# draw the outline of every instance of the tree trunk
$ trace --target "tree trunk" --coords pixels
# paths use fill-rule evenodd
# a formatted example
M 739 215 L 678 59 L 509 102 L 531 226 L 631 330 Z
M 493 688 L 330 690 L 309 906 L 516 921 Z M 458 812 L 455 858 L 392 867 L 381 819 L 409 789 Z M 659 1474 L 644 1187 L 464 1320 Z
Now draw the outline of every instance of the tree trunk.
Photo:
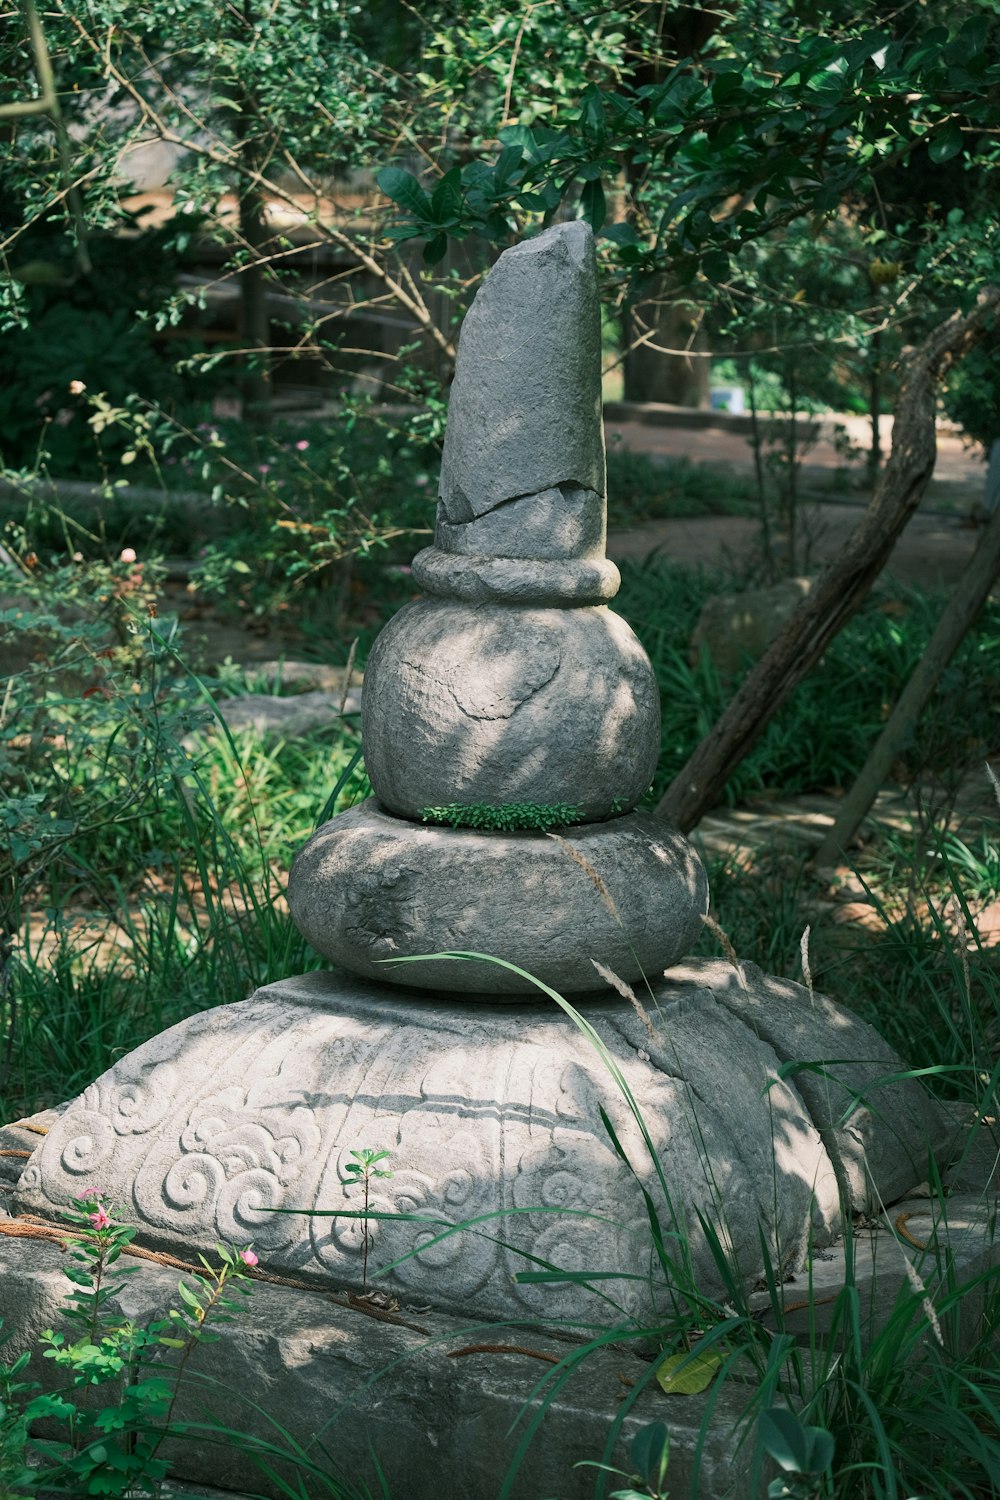
M 866 815 L 910 733 L 933 694 L 940 677 L 978 615 L 1000 573 L 1000 510 L 994 512 L 971 560 L 940 620 L 924 653 L 895 706 L 815 858 L 816 866 L 829 866 L 838 861 Z
M 666 278 L 656 278 L 662 290 L 654 288 L 649 299 L 639 304 L 639 320 L 625 316 L 625 347 L 646 328 L 651 328 L 654 342 L 664 348 L 684 350 L 690 343 L 693 354 L 667 354 L 641 343 L 626 353 L 623 364 L 625 399 L 631 401 L 652 401 L 684 406 L 704 408 L 709 405 L 710 381 L 710 360 L 705 356 L 707 345 L 703 334 L 695 329 L 694 315 L 697 311 L 688 302 L 664 301 Z
M 862 603 L 883 568 L 903 528 L 918 505 L 933 472 L 936 455 L 935 416 L 937 385 L 944 372 L 982 336 L 1000 306 L 1000 287 L 983 292 L 972 314 L 957 313 L 933 330 L 926 340 L 903 358 L 890 457 L 863 518 L 838 557 L 826 569 L 765 654 L 748 675 L 711 731 L 695 750 L 658 805 L 656 812 L 688 832 L 716 802 L 732 770 L 743 760 L 778 709 Z

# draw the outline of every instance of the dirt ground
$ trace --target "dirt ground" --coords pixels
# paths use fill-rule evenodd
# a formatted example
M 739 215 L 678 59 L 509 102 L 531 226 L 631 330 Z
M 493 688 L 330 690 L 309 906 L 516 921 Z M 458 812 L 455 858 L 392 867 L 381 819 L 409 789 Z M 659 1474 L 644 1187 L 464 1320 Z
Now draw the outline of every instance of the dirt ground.
M 680 565 L 720 567 L 739 575 L 748 571 L 761 549 L 761 524 L 752 517 L 706 517 L 654 522 L 625 532 L 611 531 L 608 538 L 608 554 L 613 560 L 641 559 L 654 553 Z M 934 588 L 957 584 L 973 554 L 979 530 L 966 516 L 920 512 L 912 518 L 893 551 L 887 571 L 901 582 Z M 810 501 L 803 504 L 800 516 L 803 542 L 797 566 L 798 572 L 810 572 L 838 555 L 862 516 L 861 505 Z
M 979 531 L 974 519 L 985 494 L 986 460 L 952 430 L 938 432 L 938 453 L 934 476 L 917 514 L 912 518 L 894 550 L 887 571 L 900 581 L 931 587 L 951 586 L 959 580 L 976 546 Z M 655 552 L 678 564 L 723 567 L 736 573 L 747 572 L 761 546 L 761 523 L 752 517 L 710 517 L 656 522 L 620 532 L 614 528 L 614 495 L 609 496 L 609 555 L 614 559 L 640 559 Z M 805 498 L 800 511 L 802 550 L 796 567 L 807 573 L 836 556 L 859 521 L 865 503 L 863 455 L 847 466 L 840 451 L 828 438 L 821 438 L 806 454 L 799 481 Z M 748 475 L 752 473 L 752 451 L 745 435 L 724 425 L 693 428 L 636 421 L 609 421 L 606 425 L 609 448 L 618 443 L 630 451 L 666 458 L 681 458 Z M 834 417 L 860 450 L 869 442 L 868 422 L 860 417 Z M 893 419 L 884 419 L 883 448 L 887 447 Z

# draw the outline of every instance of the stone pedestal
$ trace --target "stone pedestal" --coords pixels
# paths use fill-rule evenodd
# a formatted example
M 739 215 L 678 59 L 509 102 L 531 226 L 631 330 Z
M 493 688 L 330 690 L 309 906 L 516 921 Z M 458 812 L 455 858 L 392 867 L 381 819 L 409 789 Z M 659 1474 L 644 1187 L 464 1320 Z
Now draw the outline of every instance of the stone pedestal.
M 404 1216 L 370 1220 L 370 1268 L 404 1300 L 484 1318 L 652 1327 L 668 1313 L 677 1287 L 724 1290 L 699 1217 L 713 1227 L 738 1274 L 753 1282 L 764 1272 L 761 1236 L 772 1265 L 789 1272 L 838 1233 L 841 1213 L 892 1201 L 926 1176 L 926 1151 L 944 1132 L 918 1084 L 885 1082 L 900 1069 L 899 1058 L 859 1019 L 794 985 L 752 974 L 746 989 L 727 965 L 691 962 L 655 986 L 644 1017 L 623 999 L 588 1000 L 576 1021 L 555 1002 L 463 1005 L 385 989 L 345 974 L 315 974 L 265 987 L 245 1002 L 192 1017 L 136 1050 L 88 1088 L 55 1123 L 20 1178 L 19 1208 L 51 1216 L 97 1183 L 139 1227 L 141 1242 L 184 1253 L 252 1242 L 266 1269 L 343 1287 L 362 1285 L 362 1189 L 346 1170 L 354 1150 L 387 1148 L 392 1176 L 373 1180 L 370 1213 Z M 543 1269 L 595 1274 L 591 1283 L 517 1283 L 516 1274 Z M 671 1266 L 658 1262 L 642 1192 L 655 1206 Z M 787 1059 L 824 1062 L 824 1072 L 781 1075 Z

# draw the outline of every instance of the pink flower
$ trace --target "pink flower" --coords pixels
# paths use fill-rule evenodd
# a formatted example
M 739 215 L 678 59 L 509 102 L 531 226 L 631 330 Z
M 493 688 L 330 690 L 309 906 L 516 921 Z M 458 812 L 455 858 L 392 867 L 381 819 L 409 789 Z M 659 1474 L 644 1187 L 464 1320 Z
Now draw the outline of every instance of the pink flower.
M 296 441 L 295 446 L 296 450 L 301 451 L 306 451 L 310 445 L 308 440 L 301 439 L 301 440 Z
M 69 382 L 68 391 L 75 396 L 83 394 L 86 389 L 85 383 L 79 379 L 74 379 Z
M 265 463 L 258 465 L 258 472 L 263 475 L 265 475 L 270 472 L 271 465 Z
M 249 1247 L 240 1252 L 238 1258 L 245 1265 L 249 1267 L 257 1266 L 259 1263 L 259 1259 L 255 1252 Z
M 85 1200 L 89 1200 L 99 1201 L 103 1196 L 103 1190 L 97 1186 L 90 1186 L 85 1188 L 82 1195 Z M 79 558 L 82 560 L 82 553 Z
M 92 1225 L 96 1230 L 103 1230 L 111 1226 L 111 1220 L 103 1206 L 99 1206 L 96 1211 L 90 1214 L 89 1218 Z
M 130 547 L 125 547 L 120 554 L 120 561 L 126 563 L 132 563 L 136 562 L 137 556 L 135 550 Z

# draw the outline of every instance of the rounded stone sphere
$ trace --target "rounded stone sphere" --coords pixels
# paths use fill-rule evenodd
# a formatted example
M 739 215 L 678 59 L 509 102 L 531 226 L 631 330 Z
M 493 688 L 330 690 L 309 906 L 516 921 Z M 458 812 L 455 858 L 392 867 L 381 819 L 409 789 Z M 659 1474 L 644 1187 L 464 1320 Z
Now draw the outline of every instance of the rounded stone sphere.
M 501 833 L 419 826 L 387 814 L 372 798 L 324 824 L 300 851 L 291 870 L 286 897 L 295 926 L 317 951 L 355 974 L 411 988 L 538 997 L 531 979 L 493 962 L 442 959 L 410 964 L 387 963 L 383 960 L 456 951 L 491 955 L 564 992 L 607 991 L 607 983 L 594 968 L 594 959 L 631 984 L 654 978 L 688 951 L 698 937 L 708 902 L 707 880 L 699 856 L 678 832 L 650 815 L 634 813 L 605 822 L 565 829 L 558 837 L 537 833 Z
M 366 766 L 374 793 L 385 808 L 402 817 L 421 819 L 424 809 L 452 805 L 525 803 L 572 806 L 576 822 L 599 820 L 634 807 L 653 779 L 659 753 L 660 721 L 658 692 L 650 660 L 628 624 L 605 606 L 566 609 L 479 604 L 428 598 L 409 604 L 394 617 L 379 635 L 366 667 L 363 707 L 363 737 Z

